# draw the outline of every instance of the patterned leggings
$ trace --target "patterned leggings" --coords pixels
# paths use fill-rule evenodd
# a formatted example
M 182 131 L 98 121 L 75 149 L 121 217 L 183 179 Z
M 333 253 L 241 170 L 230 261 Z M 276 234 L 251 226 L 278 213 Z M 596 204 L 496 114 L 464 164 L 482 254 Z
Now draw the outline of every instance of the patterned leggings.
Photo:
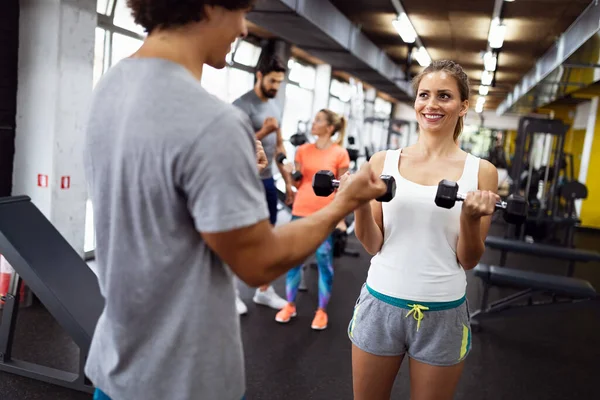
M 327 239 L 320 245 L 316 252 L 316 257 L 319 274 L 319 308 L 326 309 L 330 299 L 332 288 L 334 271 L 333 268 L 333 238 L 330 234 Z M 286 279 L 286 293 L 288 302 L 295 302 L 301 279 L 301 273 L 303 265 L 299 265 L 293 269 L 288 271 Z M 301 217 L 292 216 L 292 221 Z

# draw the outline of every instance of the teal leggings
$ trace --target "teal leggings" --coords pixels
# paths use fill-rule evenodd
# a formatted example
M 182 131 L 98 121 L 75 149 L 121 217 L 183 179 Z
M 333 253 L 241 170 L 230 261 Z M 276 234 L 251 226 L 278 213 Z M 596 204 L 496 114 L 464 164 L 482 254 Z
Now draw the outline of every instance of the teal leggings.
M 316 257 L 319 274 L 319 308 L 326 309 L 331 296 L 334 272 L 333 267 L 333 236 L 329 235 L 327 239 L 320 245 L 316 252 Z M 286 279 L 286 294 L 288 302 L 295 302 L 301 279 L 302 265 L 300 265 L 288 271 Z M 292 220 L 300 219 L 302 217 L 292 216 Z

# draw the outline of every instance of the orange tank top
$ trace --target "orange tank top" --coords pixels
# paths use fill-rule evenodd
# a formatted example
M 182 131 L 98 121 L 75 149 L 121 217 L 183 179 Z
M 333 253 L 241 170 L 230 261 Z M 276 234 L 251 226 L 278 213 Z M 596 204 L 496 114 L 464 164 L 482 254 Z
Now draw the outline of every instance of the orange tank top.
M 312 181 L 315 174 L 320 170 L 328 170 L 333 172 L 337 179 L 339 179 L 338 172 L 342 169 L 348 168 L 350 161 L 348 153 L 344 148 L 339 145 L 335 144 L 326 149 L 318 149 L 313 143 L 307 143 L 297 148 L 295 156 L 295 160 L 300 166 L 300 171 L 303 175 L 303 177 L 297 191 L 293 206 L 292 213 L 294 216 L 303 217 L 307 216 L 319 210 L 332 202 L 336 193 L 334 193 L 327 197 L 322 197 L 316 196 L 312 187 Z

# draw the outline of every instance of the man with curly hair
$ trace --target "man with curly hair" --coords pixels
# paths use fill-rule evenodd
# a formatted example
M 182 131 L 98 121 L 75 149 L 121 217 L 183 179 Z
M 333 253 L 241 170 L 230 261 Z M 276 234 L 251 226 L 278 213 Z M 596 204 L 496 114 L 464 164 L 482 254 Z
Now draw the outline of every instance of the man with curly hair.
M 239 319 L 236 312 L 233 273 L 252 288 L 270 283 L 313 253 L 334 229 L 338 221 L 354 209 L 385 193 L 386 185 L 366 166 L 339 192 L 329 206 L 307 218 L 277 227 L 272 227 L 257 165 L 264 167 L 268 162 L 257 144 L 249 117 L 237 108 L 214 97 L 199 85 L 204 64 L 223 69 L 233 41 L 248 34 L 245 18 L 254 0 L 127 0 L 136 21 L 149 33 L 141 49 L 109 70 L 95 88 L 85 138 L 85 169 L 95 216 L 97 271 L 105 306 L 97 324 L 84 371 L 97 388 L 96 399 L 192 400 L 240 400 L 245 394 L 245 371 Z

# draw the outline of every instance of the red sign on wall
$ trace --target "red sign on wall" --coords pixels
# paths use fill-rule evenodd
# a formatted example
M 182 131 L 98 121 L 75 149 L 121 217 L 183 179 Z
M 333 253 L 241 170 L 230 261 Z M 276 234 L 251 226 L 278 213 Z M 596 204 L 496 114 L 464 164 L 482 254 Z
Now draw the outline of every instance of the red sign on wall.
M 69 189 L 70 187 L 70 176 L 62 176 L 61 179 L 61 189 Z
M 38 175 L 37 183 L 39 187 L 48 187 L 48 177 L 47 175 L 39 174 Z

